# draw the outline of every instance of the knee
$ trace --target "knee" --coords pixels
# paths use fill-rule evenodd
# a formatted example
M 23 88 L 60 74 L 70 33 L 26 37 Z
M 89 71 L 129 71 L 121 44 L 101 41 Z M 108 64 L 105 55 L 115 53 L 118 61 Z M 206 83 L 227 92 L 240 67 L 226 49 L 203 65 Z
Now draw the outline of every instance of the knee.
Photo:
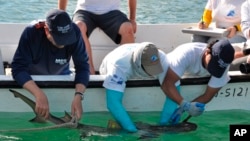
M 132 24 L 130 22 L 126 22 L 122 24 L 120 28 L 120 33 L 122 36 L 125 35 L 133 35 L 134 33 Z

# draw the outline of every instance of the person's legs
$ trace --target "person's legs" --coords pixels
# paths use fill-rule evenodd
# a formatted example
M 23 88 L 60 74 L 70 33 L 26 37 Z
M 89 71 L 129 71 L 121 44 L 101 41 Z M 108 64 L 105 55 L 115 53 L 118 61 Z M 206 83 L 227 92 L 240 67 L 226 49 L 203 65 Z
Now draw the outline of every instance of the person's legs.
M 95 70 L 93 61 L 91 45 L 89 40 L 88 38 L 92 32 L 96 27 L 96 25 L 94 23 L 92 18 L 90 18 L 95 16 L 85 11 L 80 10 L 76 12 L 73 17 L 73 21 L 77 24 L 82 34 L 83 39 L 85 44 L 86 50 L 89 57 L 90 73 L 91 74 L 95 74 Z
M 131 43 L 135 42 L 134 33 L 132 25 L 130 22 L 125 22 L 120 26 L 119 33 L 121 36 L 121 40 L 120 44 Z
M 113 41 L 117 44 L 132 43 L 135 41 L 134 38 L 134 33 L 132 24 L 130 22 L 125 14 L 118 10 L 115 10 L 99 16 L 98 21 L 98 25 Z

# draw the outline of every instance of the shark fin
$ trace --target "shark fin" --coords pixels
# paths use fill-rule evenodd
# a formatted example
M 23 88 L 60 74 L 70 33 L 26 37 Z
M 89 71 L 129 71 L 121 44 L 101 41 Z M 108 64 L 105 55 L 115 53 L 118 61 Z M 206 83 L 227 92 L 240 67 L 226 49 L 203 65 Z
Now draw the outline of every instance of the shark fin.
M 42 123 L 46 123 L 48 121 L 46 119 L 42 117 L 36 116 L 36 117 L 28 121 L 31 121 L 29 122 Z
M 59 119 L 63 120 L 65 123 L 72 121 L 70 120 L 72 120 L 72 116 L 66 111 L 65 110 L 65 115 Z

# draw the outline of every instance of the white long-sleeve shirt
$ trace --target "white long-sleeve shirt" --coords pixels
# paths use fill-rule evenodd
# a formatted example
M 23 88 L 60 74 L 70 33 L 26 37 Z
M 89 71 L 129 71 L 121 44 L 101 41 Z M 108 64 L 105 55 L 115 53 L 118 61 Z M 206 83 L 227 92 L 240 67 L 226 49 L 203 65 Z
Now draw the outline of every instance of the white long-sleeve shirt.
M 249 40 L 250 38 L 249 31 L 250 33 L 250 1 L 248 0 L 246 1 L 242 4 L 241 11 L 241 25 L 242 31 L 245 37 Z

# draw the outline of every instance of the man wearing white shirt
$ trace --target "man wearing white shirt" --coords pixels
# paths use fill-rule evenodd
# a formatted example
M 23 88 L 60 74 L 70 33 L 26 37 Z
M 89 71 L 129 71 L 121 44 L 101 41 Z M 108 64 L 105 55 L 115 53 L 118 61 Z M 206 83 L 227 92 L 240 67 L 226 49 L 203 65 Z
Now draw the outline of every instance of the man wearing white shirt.
M 182 113 L 186 111 L 192 116 L 197 116 L 201 115 L 204 110 L 204 104 L 208 103 L 214 96 L 223 86 L 227 84 L 230 79 L 228 72 L 230 64 L 234 58 L 235 51 L 234 49 L 228 40 L 219 40 L 209 44 L 197 42 L 183 44 L 174 49 L 172 52 L 168 53 L 167 58 L 169 66 L 170 66 L 167 72 L 162 84 L 162 88 L 165 94 L 180 106 L 176 109 L 167 107 L 169 111 L 174 111 L 171 117 L 167 116 L 161 120 L 161 124 L 178 123 L 181 117 Z M 176 87 L 176 83 L 180 86 L 180 78 L 185 74 L 201 77 L 211 76 L 206 89 L 204 93 L 197 97 L 192 100 L 199 103 L 190 102 L 187 101 L 181 96 L 180 91 Z M 185 93 L 182 94 L 185 95 Z
M 90 44 L 88 38 L 94 29 L 98 27 L 104 31 L 116 44 L 133 43 L 134 41 L 134 34 L 136 31 L 136 6 L 137 0 L 128 0 L 129 14 L 129 18 L 120 10 L 120 6 L 121 0 L 78 0 L 76 8 L 73 17 L 73 21 L 77 24 L 81 31 L 89 57 L 90 70 L 91 74 L 95 74 L 95 70 L 92 58 L 92 52 Z M 66 10 L 66 7 L 68 0 L 58 0 L 58 5 L 59 9 Z

